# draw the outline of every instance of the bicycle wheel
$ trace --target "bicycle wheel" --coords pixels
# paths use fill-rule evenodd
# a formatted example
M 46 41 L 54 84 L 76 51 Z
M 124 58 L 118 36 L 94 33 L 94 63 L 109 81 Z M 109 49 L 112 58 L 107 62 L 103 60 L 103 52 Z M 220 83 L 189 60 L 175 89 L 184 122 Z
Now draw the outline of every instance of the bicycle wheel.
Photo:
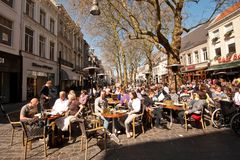
M 219 108 L 215 110 L 212 114 L 211 120 L 213 125 L 213 127 L 220 128 L 221 128 L 224 123 L 224 118 L 223 117 L 222 110 Z
M 232 130 L 239 136 L 240 136 L 240 113 L 235 114 L 233 117 L 232 117 L 230 125 Z

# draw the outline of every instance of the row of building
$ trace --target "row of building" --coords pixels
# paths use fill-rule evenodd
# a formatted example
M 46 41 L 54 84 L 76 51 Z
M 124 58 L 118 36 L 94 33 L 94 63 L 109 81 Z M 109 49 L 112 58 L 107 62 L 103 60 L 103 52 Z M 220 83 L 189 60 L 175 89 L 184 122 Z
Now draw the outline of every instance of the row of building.
M 240 72 L 240 10 L 240 1 L 234 5 L 228 8 L 224 11 L 219 14 L 212 20 L 210 22 L 200 26 L 194 30 L 187 34 L 182 37 L 182 41 L 180 54 L 181 64 L 184 66 L 180 69 L 182 77 L 185 81 L 189 81 L 207 78 L 213 78 L 221 76 L 226 78 L 230 80 L 235 77 L 239 76 Z M 157 53 L 162 56 L 155 55 L 154 61 L 154 65 L 152 75 L 152 80 L 155 82 L 162 82 L 166 81 L 167 77 L 168 69 L 166 68 L 167 64 L 167 58 L 165 54 Z M 144 69 L 139 69 L 139 77 L 144 79 L 147 72 L 147 67 Z
M 83 85 L 85 76 L 86 76 L 82 69 L 88 65 L 89 51 L 89 45 L 84 39 L 80 28 L 78 24 L 74 22 L 67 12 L 63 5 L 57 5 L 54 1 L 48 0 L 0 0 L 0 96 L 4 96 L 6 102 L 12 102 L 23 101 L 35 96 L 38 96 L 40 90 L 47 80 L 51 79 L 53 81 L 55 86 L 60 86 L 61 88 L 72 87 L 79 87 Z

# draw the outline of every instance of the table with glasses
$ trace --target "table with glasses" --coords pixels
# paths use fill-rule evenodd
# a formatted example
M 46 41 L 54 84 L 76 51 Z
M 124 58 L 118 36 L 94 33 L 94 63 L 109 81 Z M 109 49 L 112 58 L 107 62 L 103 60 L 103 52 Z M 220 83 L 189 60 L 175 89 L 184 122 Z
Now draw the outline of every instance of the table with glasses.
M 167 128 L 171 129 L 173 122 L 173 111 L 180 111 L 185 110 L 185 104 L 183 103 L 175 103 L 169 104 L 162 102 L 154 102 L 155 107 L 152 108 L 162 107 L 160 108 L 165 108 L 170 110 L 170 118 L 169 116 L 170 120 L 169 127 Z

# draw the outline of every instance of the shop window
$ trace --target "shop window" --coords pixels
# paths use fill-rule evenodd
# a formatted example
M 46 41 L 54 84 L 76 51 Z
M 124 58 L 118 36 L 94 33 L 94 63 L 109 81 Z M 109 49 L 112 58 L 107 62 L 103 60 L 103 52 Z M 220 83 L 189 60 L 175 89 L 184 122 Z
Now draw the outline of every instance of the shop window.
M 45 26 L 46 14 L 41 8 L 40 10 L 40 23 L 44 28 Z
M 44 37 L 40 36 L 39 39 L 39 56 L 44 57 L 45 57 L 45 43 L 46 39 Z
M 236 50 L 235 43 L 230 44 L 228 46 L 228 50 L 229 52 L 227 53 L 236 53 Z
M 55 26 L 55 22 L 51 17 L 50 22 L 50 32 L 54 34 Z
M 26 13 L 29 17 L 34 18 L 34 2 L 31 0 L 26 0 Z
M 8 5 L 8 6 L 13 7 L 13 0 L 0 0 L 3 2 Z
M 25 30 L 25 51 L 31 53 L 33 53 L 33 30 L 30 29 L 26 27 Z
M 0 43 L 11 46 L 12 40 L 12 21 L 9 20 L 1 16 L 0 17 Z
M 208 60 L 208 57 L 207 48 L 203 48 L 202 51 L 204 61 Z
M 54 51 L 55 47 L 54 49 L 55 45 L 53 42 L 50 42 L 50 60 L 54 61 Z

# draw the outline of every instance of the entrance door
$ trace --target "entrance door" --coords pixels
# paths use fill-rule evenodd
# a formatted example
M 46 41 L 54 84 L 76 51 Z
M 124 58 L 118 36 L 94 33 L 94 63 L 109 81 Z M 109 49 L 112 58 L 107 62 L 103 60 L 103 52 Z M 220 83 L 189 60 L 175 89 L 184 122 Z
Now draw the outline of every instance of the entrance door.
M 3 99 L 2 98 L 3 103 L 8 103 L 10 100 L 10 95 L 9 84 L 10 86 L 9 77 L 9 73 L 5 72 L 0 72 L 0 95 Z

